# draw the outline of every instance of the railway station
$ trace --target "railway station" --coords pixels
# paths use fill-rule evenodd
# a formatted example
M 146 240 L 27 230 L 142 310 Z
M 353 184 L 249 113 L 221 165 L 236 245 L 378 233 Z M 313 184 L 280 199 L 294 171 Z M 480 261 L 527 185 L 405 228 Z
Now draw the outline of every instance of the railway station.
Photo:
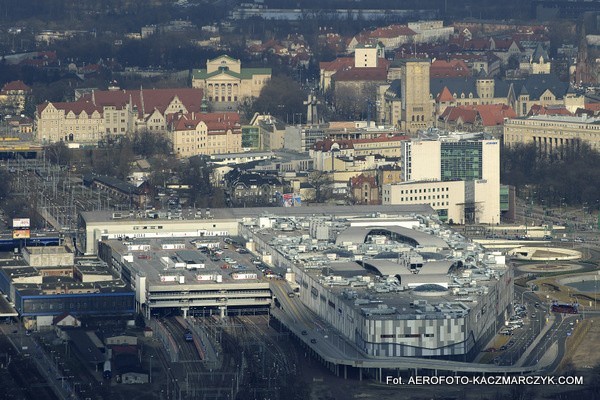
M 216 311 L 223 318 L 229 309 L 257 308 L 267 312 L 271 302 L 269 279 L 252 264 L 249 256 L 245 256 L 233 251 L 228 251 L 226 255 L 218 256 L 218 249 L 210 255 L 208 250 L 200 251 L 197 247 L 195 238 L 177 238 L 119 240 L 115 239 L 105 240 L 99 243 L 99 256 L 136 292 L 136 309 L 145 314 L 147 318 L 174 309 L 179 309 L 185 317 L 190 314 L 211 314 Z M 217 242 L 224 246 L 224 242 Z

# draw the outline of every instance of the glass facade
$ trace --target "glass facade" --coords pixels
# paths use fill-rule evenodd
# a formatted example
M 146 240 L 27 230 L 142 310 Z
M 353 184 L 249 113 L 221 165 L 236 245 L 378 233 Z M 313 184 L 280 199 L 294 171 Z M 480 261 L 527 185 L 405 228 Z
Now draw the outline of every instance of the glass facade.
M 260 128 L 256 126 L 242 126 L 242 148 L 256 149 L 260 149 Z
M 505 185 L 501 185 L 500 188 L 500 210 L 501 212 L 505 212 L 509 210 L 510 206 L 509 197 L 509 186 Z
M 21 295 L 17 290 L 15 303 L 21 316 L 57 315 L 67 311 L 79 315 L 118 315 L 133 314 L 135 310 L 135 293 L 131 291 L 108 293 L 64 294 L 44 295 Z
M 482 143 L 478 141 L 460 141 L 458 142 L 443 142 L 441 145 L 441 179 L 444 181 L 453 181 L 460 180 L 469 181 L 482 179 Z
M 441 221 L 446 222 L 448 221 L 448 209 L 438 209 L 436 211 Z

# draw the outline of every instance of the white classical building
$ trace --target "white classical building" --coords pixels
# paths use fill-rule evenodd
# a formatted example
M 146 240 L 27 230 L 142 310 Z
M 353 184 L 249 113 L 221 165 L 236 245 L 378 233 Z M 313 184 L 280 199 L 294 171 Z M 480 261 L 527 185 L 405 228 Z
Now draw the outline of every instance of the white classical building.
M 271 78 L 271 68 L 242 68 L 241 61 L 225 55 L 206 61 L 206 69 L 197 69 L 192 71 L 192 87 L 204 89 L 208 102 L 227 103 L 237 103 L 245 99 L 259 96 L 261 91 L 264 86 Z

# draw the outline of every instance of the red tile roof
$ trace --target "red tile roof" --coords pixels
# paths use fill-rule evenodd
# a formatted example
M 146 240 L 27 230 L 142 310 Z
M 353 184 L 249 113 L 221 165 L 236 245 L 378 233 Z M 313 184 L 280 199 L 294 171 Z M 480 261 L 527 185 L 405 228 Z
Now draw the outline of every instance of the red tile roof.
M 75 102 L 57 102 L 55 103 L 45 102 L 37 106 L 37 110 L 38 116 L 50 104 L 59 110 L 64 110 L 65 115 L 72 111 L 76 115 L 80 115 L 84 111 L 90 116 L 94 111 L 98 111 L 101 115 L 103 111 L 102 107 L 94 105 L 94 104 L 88 101 L 79 101 Z
M 365 183 L 369 183 L 371 187 L 376 187 L 377 185 L 375 176 L 369 176 L 364 174 L 360 174 L 360 175 L 353 177 L 350 178 L 350 183 L 351 187 L 362 187 Z
M 322 70 L 329 71 L 338 71 L 342 69 L 342 68 L 354 66 L 354 57 L 341 57 L 329 62 L 320 62 L 318 67 Z
M 174 115 L 171 125 L 173 130 L 176 131 L 195 130 L 198 124 L 202 122 L 206 124 L 208 130 L 208 134 L 215 135 L 220 134 L 224 134 L 229 130 L 235 133 L 241 133 L 240 114 L 233 112 L 226 112 L 224 113 L 198 113 L 178 114 Z
M 386 81 L 387 77 L 387 73 L 389 61 L 377 67 L 373 67 L 347 68 L 337 72 L 332 76 L 332 79 L 339 82 L 344 81 Z
M 369 37 L 374 39 L 385 38 L 393 38 L 401 36 L 412 36 L 416 35 L 416 32 L 404 25 L 389 25 L 391 26 L 377 28 L 369 33 Z
M 539 115 L 564 115 L 571 116 L 574 114 L 568 110 L 563 106 L 546 106 L 535 104 L 529 109 L 528 116 Z M 587 104 L 586 107 L 587 110 Z
M 447 87 L 445 86 L 436 99 L 437 102 L 450 102 L 455 101 L 455 99 Z
M 600 103 L 585 103 L 585 107 L 583 107 L 587 110 L 596 111 L 600 111 Z
M 505 118 L 515 118 L 517 117 L 516 113 L 510 106 L 502 104 L 491 104 L 487 105 L 476 105 L 471 107 L 477 111 L 481 117 L 483 126 L 492 126 L 503 125 Z
M 492 104 L 488 105 L 451 106 L 445 109 L 440 118 L 448 122 L 456 122 L 460 117 L 463 122 L 474 124 L 476 121 L 478 116 L 481 120 L 481 124 L 486 127 L 503 125 L 505 118 L 516 118 L 517 116 L 514 110 L 509 106 L 501 104 Z
M 512 39 L 496 39 L 494 38 L 490 40 L 493 40 L 495 50 L 506 51 L 508 51 L 512 44 L 515 43 L 520 50 L 520 51 L 524 51 L 521 45 L 517 42 Z M 491 47 L 491 42 L 490 45 Z
M 481 51 L 489 50 L 490 44 L 488 40 L 484 39 L 477 38 L 477 39 L 468 40 L 464 40 L 462 44 L 462 48 L 466 50 Z
M 407 36 L 411 37 L 416 35 L 416 32 L 409 28 L 405 25 L 389 25 L 391 26 L 381 27 L 371 31 L 364 31 L 355 36 L 356 41 L 362 44 L 371 42 L 376 41 L 381 39 L 396 38 L 402 36 Z
M 28 91 L 32 90 L 25 84 L 20 80 L 16 80 L 18 81 L 12 81 L 5 84 L 2 88 L 2 92 L 13 91 Z
M 440 118 L 448 122 L 456 122 L 460 119 L 465 123 L 469 123 L 474 124 L 476 120 L 477 116 L 477 111 L 465 107 L 457 106 L 450 106 L 445 109 Z
M 338 144 L 340 149 L 350 149 L 354 148 L 351 140 L 347 139 L 331 140 L 333 139 L 323 139 L 325 140 L 318 141 L 313 145 L 313 149 L 317 151 L 327 152 L 331 151 L 331 149 L 334 143 Z
M 471 71 L 465 62 L 461 60 L 451 60 L 447 61 L 443 60 L 434 60 L 431 65 L 430 70 L 430 77 L 433 78 L 458 77 L 467 77 L 471 75 Z
M 81 97 L 78 101 L 88 101 L 100 106 L 115 106 L 119 108 L 123 107 L 131 100 L 133 105 L 137 107 L 140 118 L 150 113 L 155 109 L 163 113 L 176 96 L 189 112 L 200 112 L 203 95 L 202 89 L 188 88 L 176 88 L 174 89 L 152 89 L 95 91 Z

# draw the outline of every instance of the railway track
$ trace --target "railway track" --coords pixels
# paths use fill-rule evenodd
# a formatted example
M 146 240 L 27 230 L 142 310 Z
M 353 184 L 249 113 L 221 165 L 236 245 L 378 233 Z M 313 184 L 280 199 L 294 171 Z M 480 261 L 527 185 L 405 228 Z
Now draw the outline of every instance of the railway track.
M 183 324 L 186 322 L 178 320 L 177 317 L 171 317 L 164 320 L 164 325 L 173 338 L 178 347 L 177 348 L 179 355 L 178 362 L 187 364 L 191 364 L 202 360 L 201 356 L 194 341 L 186 341 L 184 337 L 188 330 L 187 326 Z
M 179 372 L 177 375 L 178 379 L 175 383 L 178 387 L 176 395 L 182 397 L 175 397 L 187 400 L 193 400 L 197 399 L 208 400 L 234 399 L 239 389 L 240 378 L 238 368 L 241 357 L 238 352 L 223 352 L 219 355 L 224 360 L 219 369 L 213 369 L 213 363 L 205 363 L 202 359 L 202 347 L 199 339 L 183 317 L 172 317 L 164 320 L 164 324 L 178 346 L 179 356 L 174 368 Z M 185 333 L 191 331 L 194 339 L 191 343 L 184 339 Z
M 273 367 L 277 370 L 281 369 L 281 373 L 286 374 L 291 373 L 292 369 L 291 363 L 289 359 L 289 352 L 284 350 L 278 341 L 273 339 L 273 335 L 270 334 L 268 324 L 268 318 L 264 317 L 258 317 L 261 318 L 265 318 L 264 326 L 266 326 L 266 330 L 260 325 L 255 322 L 255 319 L 247 316 L 240 316 L 240 321 L 248 328 L 248 332 L 258 341 L 266 342 L 268 344 L 267 348 L 271 356 L 275 360 Z

